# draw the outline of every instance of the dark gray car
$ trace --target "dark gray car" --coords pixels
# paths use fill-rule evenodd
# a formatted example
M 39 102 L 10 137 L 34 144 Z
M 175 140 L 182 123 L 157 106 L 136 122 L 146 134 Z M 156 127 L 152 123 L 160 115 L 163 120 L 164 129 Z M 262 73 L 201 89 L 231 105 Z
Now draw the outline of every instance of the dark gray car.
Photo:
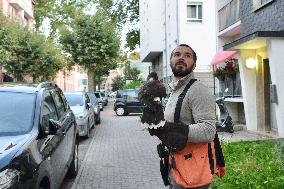
M 0 178 L 0 188 L 27 188 L 31 189 L 35 188 L 52 189 L 59 188 L 66 174 L 73 178 L 77 175 L 78 169 L 78 152 L 79 136 L 75 117 L 59 87 L 55 84 L 46 82 L 38 85 L 33 85 L 25 86 L 17 84 L 0 84 Z
M 126 89 L 124 90 L 118 90 L 117 92 L 116 99 L 114 105 L 114 110 L 118 116 L 127 115 L 130 113 L 142 113 L 144 105 L 138 100 L 138 90 L 136 89 Z
M 96 97 L 94 93 L 90 92 L 87 93 L 89 97 L 91 102 L 93 105 L 95 116 L 95 124 L 99 124 L 101 123 L 100 112 L 100 106 Z

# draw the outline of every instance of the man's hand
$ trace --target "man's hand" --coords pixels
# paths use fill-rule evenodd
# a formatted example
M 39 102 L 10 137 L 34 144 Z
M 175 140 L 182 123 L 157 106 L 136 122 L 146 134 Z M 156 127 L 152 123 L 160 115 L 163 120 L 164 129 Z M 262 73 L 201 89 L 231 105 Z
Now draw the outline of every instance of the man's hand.
M 166 122 L 164 126 L 157 129 L 149 129 L 149 132 L 151 136 L 154 135 L 158 137 L 168 148 L 171 148 L 176 151 L 180 151 L 181 150 L 186 146 L 188 138 L 188 134 L 189 130 L 188 125 L 186 125 L 180 122 L 178 124 L 170 122 Z
M 143 110 L 143 113 L 141 118 L 141 122 L 144 123 L 148 123 L 149 125 L 153 124 L 157 125 L 158 124 L 162 121 L 164 120 L 163 108 L 162 105 L 156 102 L 153 102 L 153 105 L 152 110 L 149 106 L 145 106 Z

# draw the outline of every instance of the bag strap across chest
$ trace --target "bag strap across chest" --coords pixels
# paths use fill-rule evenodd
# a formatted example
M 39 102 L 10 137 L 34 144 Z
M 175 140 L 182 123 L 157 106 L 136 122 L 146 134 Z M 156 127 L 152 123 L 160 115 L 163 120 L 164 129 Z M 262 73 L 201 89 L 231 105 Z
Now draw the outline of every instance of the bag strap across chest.
M 179 95 L 175 110 L 174 117 L 174 122 L 177 123 L 180 121 L 180 115 L 182 103 L 185 96 L 187 92 L 191 86 L 196 80 L 197 82 L 197 79 L 191 79 L 185 87 L 181 94 Z

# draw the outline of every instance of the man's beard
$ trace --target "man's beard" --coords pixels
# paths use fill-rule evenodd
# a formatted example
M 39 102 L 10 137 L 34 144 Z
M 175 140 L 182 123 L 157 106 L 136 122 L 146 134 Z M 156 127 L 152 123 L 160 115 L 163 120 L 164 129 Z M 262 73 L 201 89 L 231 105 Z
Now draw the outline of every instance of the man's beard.
M 174 76 L 177 77 L 183 77 L 189 74 L 193 71 L 193 68 L 192 67 L 188 68 L 187 67 L 184 71 L 182 68 L 178 68 L 174 66 L 171 65 L 171 68 Z

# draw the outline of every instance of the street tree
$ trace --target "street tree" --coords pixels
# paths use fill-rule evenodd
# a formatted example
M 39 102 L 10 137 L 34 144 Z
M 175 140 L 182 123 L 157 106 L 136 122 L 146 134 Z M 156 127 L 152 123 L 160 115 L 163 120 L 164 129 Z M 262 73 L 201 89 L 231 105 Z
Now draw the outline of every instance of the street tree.
M 107 74 L 110 69 L 114 69 L 116 65 L 116 60 L 118 56 L 119 48 L 120 41 L 116 29 L 116 25 L 111 22 L 106 15 L 102 12 L 98 11 L 95 15 L 90 15 L 82 14 L 77 16 L 71 24 L 70 28 L 66 27 L 65 29 L 61 31 L 60 40 L 64 51 L 70 54 L 73 64 L 77 64 L 81 66 L 86 69 L 88 73 L 89 87 L 89 91 L 94 91 L 95 89 L 96 81 L 101 80 L 95 77 L 100 77 Z
M 139 74 L 141 73 L 140 70 L 136 69 L 138 68 L 133 68 L 131 67 L 129 62 L 125 64 L 124 73 L 124 75 L 125 79 L 137 81 L 142 79 L 140 77 Z
M 22 81 L 25 76 L 28 75 L 32 76 L 34 81 L 41 80 L 45 80 L 53 78 L 58 70 L 62 67 L 63 60 L 60 56 L 60 52 L 53 42 L 45 38 L 42 34 L 35 32 L 31 31 L 29 28 L 20 26 L 19 23 L 6 17 L 2 15 L 0 25 L 0 39 L 1 63 L 5 69 L 7 73 L 12 75 L 16 81 Z
M 112 86 L 112 91 L 116 91 L 124 88 L 123 87 L 123 86 L 125 82 L 123 77 L 121 76 L 116 76 L 112 81 L 111 88 Z

